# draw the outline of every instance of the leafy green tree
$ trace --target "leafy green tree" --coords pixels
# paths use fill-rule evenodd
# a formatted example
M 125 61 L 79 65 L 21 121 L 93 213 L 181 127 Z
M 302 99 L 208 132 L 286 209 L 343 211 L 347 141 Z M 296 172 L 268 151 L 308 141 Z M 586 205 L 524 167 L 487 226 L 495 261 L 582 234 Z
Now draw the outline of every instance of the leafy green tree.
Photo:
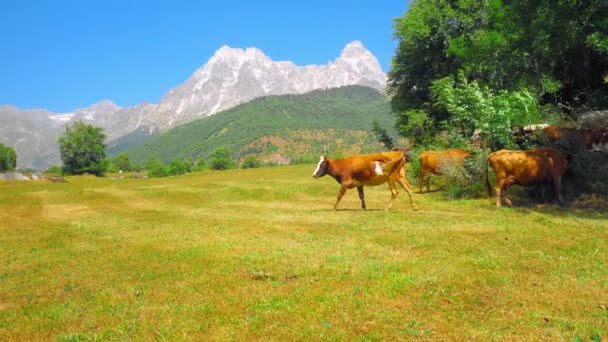
M 226 146 L 221 146 L 216 149 L 211 155 L 210 160 L 210 168 L 214 170 L 224 170 L 228 169 L 235 168 L 236 164 L 232 158 L 230 149 Z
M 408 12 L 394 24 L 398 46 L 389 72 L 388 87 L 392 107 L 397 119 L 397 127 L 403 135 L 410 134 L 419 125 L 412 123 L 426 117 L 422 122 L 438 129 L 454 115 L 433 96 L 433 87 L 437 81 L 450 77 L 472 82 L 496 95 L 503 90 L 515 95 L 527 91 L 537 100 L 537 107 L 547 104 L 566 109 L 566 114 L 574 114 L 578 108 L 608 106 L 608 17 L 608 1 L 594 1 L 541 0 L 537 1 L 417 0 L 411 3 Z
M 130 171 L 132 170 L 132 166 L 131 166 L 128 154 L 124 153 L 121 153 L 113 158 L 111 162 L 115 166 L 117 170 Z
M 243 169 L 254 168 L 258 168 L 261 166 L 261 162 L 255 155 L 251 154 L 250 154 L 245 157 L 241 163 L 241 168 Z
M 11 147 L 0 144 L 0 172 L 14 171 L 16 167 L 16 163 L 17 157 L 15 150 Z
M 105 142 L 106 136 L 101 128 L 86 124 L 82 122 L 77 122 L 72 125 L 67 125 L 63 134 L 58 140 L 64 172 L 68 174 L 81 174 L 88 173 L 100 176 L 104 174 L 108 167 L 105 150 Z

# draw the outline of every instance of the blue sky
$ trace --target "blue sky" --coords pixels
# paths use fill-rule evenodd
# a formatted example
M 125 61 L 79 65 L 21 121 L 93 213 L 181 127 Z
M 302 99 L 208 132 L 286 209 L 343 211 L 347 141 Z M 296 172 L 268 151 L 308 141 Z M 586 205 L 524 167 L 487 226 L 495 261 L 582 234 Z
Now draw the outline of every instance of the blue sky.
M 57 112 L 65 112 L 84 107 L 107 98 L 124 107 L 144 102 L 157 103 L 166 92 L 185 81 L 195 70 L 201 66 L 223 45 L 242 48 L 256 46 L 274 60 L 290 60 L 298 65 L 323 64 L 338 57 L 343 47 L 352 40 L 360 40 L 379 60 L 384 71 L 388 71 L 396 45 L 393 35 L 393 18 L 403 16 L 407 8 L 407 1 L 382 0 L 378 1 L 316 1 L 203 1 L 61 0 L 49 1 L 3 1 L 0 6 L 0 104 L 11 104 L 21 108 L 45 108 Z

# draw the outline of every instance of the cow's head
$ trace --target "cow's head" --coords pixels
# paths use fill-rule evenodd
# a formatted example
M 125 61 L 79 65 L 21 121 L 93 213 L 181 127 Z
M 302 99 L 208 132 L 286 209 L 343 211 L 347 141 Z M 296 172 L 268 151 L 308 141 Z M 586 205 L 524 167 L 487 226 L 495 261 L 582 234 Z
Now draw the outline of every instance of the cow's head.
M 321 156 L 316 168 L 312 176 L 315 178 L 321 177 L 327 174 L 329 170 L 329 164 L 328 160 L 325 156 Z

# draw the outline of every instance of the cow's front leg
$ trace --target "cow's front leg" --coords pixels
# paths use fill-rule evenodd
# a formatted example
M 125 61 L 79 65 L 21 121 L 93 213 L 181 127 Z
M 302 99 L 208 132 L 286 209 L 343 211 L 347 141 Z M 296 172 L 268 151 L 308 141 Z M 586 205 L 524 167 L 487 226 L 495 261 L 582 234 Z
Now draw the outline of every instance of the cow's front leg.
M 364 197 L 364 191 L 363 186 L 357 186 L 357 188 L 360 200 L 361 200 L 362 209 L 365 210 L 366 210 L 366 205 Z
M 397 180 L 401 185 L 407 193 L 409 197 L 411 206 L 414 210 L 418 210 L 418 208 L 414 202 L 412 192 L 413 194 L 413 192 L 405 176 L 403 169 L 402 168 L 399 178 L 397 178 Z
M 338 192 L 337 199 L 337 200 L 334 206 L 334 210 L 338 210 L 338 205 L 345 193 L 348 188 L 348 186 L 342 185 Z

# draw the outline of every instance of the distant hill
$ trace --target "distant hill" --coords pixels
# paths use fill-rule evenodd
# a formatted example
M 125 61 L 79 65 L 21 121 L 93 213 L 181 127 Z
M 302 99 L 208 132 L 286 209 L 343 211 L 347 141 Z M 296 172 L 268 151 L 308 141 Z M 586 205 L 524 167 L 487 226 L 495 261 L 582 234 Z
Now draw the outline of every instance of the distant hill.
M 249 154 L 255 154 L 265 161 L 280 163 L 288 163 L 291 159 L 316 156 L 322 153 L 330 155 L 377 151 L 383 149 L 371 132 L 372 122 L 376 120 L 391 132 L 394 120 L 387 99 L 375 89 L 362 86 L 347 86 L 326 90 L 319 90 L 300 95 L 283 95 L 260 98 L 217 114 L 182 125 L 154 137 L 142 145 L 126 150 L 132 162 L 142 164 L 152 157 L 157 157 L 166 162 L 176 159 L 187 158 L 193 160 L 207 157 L 218 147 L 224 145 L 230 148 L 235 158 L 242 158 Z M 115 149 L 111 152 L 115 154 L 121 152 Z

